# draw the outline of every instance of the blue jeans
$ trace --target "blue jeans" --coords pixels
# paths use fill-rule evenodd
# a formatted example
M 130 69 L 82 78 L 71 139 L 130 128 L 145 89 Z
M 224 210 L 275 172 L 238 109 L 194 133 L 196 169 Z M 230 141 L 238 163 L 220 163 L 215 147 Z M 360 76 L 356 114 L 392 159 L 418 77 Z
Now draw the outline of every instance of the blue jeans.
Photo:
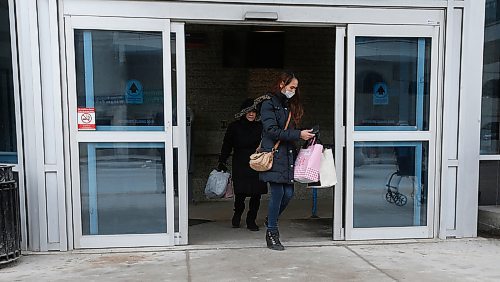
M 268 224 L 267 229 L 273 231 L 278 231 L 278 223 L 277 223 L 279 215 L 281 215 L 292 198 L 294 193 L 294 188 L 293 184 L 273 183 L 269 181 L 270 187 L 270 191 L 271 195 L 269 200 L 268 215 Z

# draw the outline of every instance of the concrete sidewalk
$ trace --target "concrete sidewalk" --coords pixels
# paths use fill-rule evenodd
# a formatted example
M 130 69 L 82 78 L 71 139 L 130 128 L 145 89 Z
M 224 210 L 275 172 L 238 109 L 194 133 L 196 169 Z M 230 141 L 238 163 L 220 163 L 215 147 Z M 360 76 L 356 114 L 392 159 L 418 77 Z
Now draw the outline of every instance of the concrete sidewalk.
M 37 254 L 26 255 L 16 264 L 0 269 L 0 281 L 283 281 L 401 281 L 500 281 L 500 239 L 479 239 L 437 241 L 433 240 L 388 242 L 350 242 L 334 243 L 318 246 L 294 243 L 283 252 L 271 251 L 264 247 L 234 247 L 226 248 L 222 246 L 193 246 L 158 249 L 76 251 L 63 253 Z

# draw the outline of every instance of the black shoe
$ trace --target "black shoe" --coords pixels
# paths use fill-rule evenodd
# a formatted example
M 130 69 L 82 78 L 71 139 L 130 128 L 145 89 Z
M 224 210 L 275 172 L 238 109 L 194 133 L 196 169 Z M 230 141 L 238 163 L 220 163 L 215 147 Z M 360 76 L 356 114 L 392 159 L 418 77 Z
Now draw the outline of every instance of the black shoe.
M 274 250 L 281 251 L 285 250 L 285 248 L 281 243 L 279 239 L 279 234 L 277 231 L 273 231 L 267 230 L 266 235 L 266 239 L 267 247 L 270 249 Z
M 234 214 L 232 218 L 232 227 L 235 228 L 240 228 L 241 214 L 234 213 Z
M 260 230 L 258 225 L 254 222 L 250 223 L 247 223 L 247 229 L 249 229 L 251 231 L 258 231 Z

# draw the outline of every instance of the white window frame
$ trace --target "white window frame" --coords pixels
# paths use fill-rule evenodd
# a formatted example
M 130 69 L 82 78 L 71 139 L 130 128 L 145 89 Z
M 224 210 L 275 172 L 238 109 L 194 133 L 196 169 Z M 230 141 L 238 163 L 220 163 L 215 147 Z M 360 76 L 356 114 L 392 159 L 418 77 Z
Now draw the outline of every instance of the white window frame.
M 345 233 L 346 240 L 385 239 L 420 238 L 432 238 L 434 234 L 434 213 L 437 207 L 435 202 L 436 184 L 435 180 L 436 164 L 436 142 L 438 107 L 438 65 L 439 43 L 439 26 L 399 25 L 348 25 L 347 54 L 347 136 L 346 212 Z M 355 39 L 360 36 L 379 37 L 420 37 L 431 38 L 431 55 L 429 127 L 429 131 L 355 131 L 354 121 L 355 93 Z M 428 162 L 427 217 L 426 226 L 392 227 L 364 228 L 353 228 L 354 167 L 354 143 L 363 141 L 390 142 L 405 141 L 428 142 Z
M 343 226 L 344 200 L 344 167 L 345 137 L 345 129 L 346 131 L 344 115 L 345 77 L 344 71 L 345 67 L 345 59 L 346 27 L 337 27 L 335 35 L 335 83 L 334 116 L 335 155 L 335 163 L 336 167 L 337 183 L 334 187 L 334 195 L 333 204 L 334 208 L 333 215 L 333 240 L 345 240 L 345 232 Z
M 171 23 L 171 33 L 176 33 L 176 50 L 175 54 L 176 58 L 176 93 L 177 125 L 173 125 L 173 147 L 178 149 L 178 161 L 177 165 L 178 177 L 178 199 L 179 203 L 178 207 L 178 225 L 179 231 L 175 233 L 175 245 L 188 245 L 188 239 L 188 157 L 187 134 L 187 120 L 186 111 L 187 107 L 186 96 L 186 73 L 185 50 L 185 38 L 184 23 Z
M 152 142 L 165 144 L 165 182 L 167 187 L 173 187 L 173 144 L 171 78 L 170 20 L 166 19 L 123 18 L 109 17 L 73 16 L 65 18 L 68 89 L 68 104 L 71 157 L 72 185 L 74 248 L 130 247 L 145 246 L 169 246 L 174 245 L 174 189 L 166 189 L 165 197 L 166 205 L 167 233 L 159 234 L 92 235 L 82 235 L 79 160 L 79 142 L 107 142 L 120 143 L 130 142 L 147 143 Z M 116 30 L 131 31 L 153 31 L 162 32 L 163 61 L 164 117 L 165 131 L 77 131 L 76 98 L 76 75 L 74 45 L 74 29 Z

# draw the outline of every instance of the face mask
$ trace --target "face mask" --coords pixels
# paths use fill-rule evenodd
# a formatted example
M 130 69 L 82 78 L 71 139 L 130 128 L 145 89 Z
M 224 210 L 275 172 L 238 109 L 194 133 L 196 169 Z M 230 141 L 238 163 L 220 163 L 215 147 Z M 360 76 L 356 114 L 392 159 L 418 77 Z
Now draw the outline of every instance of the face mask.
M 285 93 L 283 93 L 288 99 L 292 98 L 295 94 L 295 91 L 290 91 L 286 90 Z

